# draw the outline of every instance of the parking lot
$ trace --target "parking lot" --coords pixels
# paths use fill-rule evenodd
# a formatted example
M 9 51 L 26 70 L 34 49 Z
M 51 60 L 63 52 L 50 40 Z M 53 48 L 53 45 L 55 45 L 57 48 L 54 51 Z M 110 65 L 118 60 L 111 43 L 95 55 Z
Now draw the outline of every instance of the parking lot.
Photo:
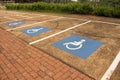
M 52 15 L 40 13 L 28 13 L 9 11 L 0 11 L 0 27 L 5 30 L 14 35 L 15 35 L 24 41 L 33 46 L 56 58 L 61 61 L 74 68 L 98 80 L 102 79 L 103 80 L 110 77 L 112 75 L 113 71 L 116 67 L 119 62 L 120 59 L 117 57 L 120 57 L 120 22 L 119 18 L 116 22 L 108 21 L 102 21 L 105 19 L 100 20 L 92 19 L 91 18 L 75 17 L 66 16 Z M 114 65 L 114 67 L 110 67 Z

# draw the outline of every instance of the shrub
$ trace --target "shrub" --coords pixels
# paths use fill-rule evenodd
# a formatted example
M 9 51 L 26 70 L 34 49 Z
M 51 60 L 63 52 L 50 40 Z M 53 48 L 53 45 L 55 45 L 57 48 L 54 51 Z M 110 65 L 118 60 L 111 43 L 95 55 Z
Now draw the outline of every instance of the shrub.
M 112 7 L 108 7 L 102 6 L 103 7 L 99 7 L 95 8 L 95 9 L 93 13 L 94 14 L 100 16 L 112 17 L 113 9 Z
M 94 15 L 102 16 L 111 17 L 115 17 L 120 18 L 120 8 L 119 7 L 115 7 L 105 6 L 99 6 L 95 8 L 93 12 Z
M 83 15 L 84 14 L 91 14 L 93 12 L 93 8 L 92 4 L 88 3 L 84 3 L 81 7 Z
M 35 2 L 37 3 L 25 4 L 7 4 L 6 7 L 8 10 L 22 10 L 37 11 L 52 12 L 57 12 L 68 13 L 83 14 L 89 14 L 101 16 L 112 17 L 120 17 L 120 6 L 118 5 L 115 7 L 112 6 L 98 5 L 94 7 L 92 4 L 93 3 L 67 3 L 65 4 L 61 3 L 63 4 L 56 3 L 58 4 L 51 3 L 39 2 Z

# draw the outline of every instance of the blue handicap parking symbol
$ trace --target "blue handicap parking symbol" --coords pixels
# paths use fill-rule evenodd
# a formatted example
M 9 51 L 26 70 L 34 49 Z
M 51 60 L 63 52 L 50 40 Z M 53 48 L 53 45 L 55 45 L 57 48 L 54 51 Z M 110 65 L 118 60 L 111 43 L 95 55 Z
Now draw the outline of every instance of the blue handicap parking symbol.
M 33 36 L 37 36 L 35 35 L 41 34 L 50 30 L 50 28 L 47 28 L 39 26 L 36 26 L 34 27 L 22 30 L 20 31 L 22 32 L 32 37 Z
M 102 45 L 103 43 L 98 41 L 89 39 L 87 38 L 83 38 L 79 36 L 73 35 L 71 35 L 71 36 L 64 39 L 60 41 L 53 44 L 52 45 L 58 48 L 60 48 L 60 49 L 75 55 L 80 57 L 84 59 L 86 59 L 88 57 Z
M 12 27 L 16 26 L 21 25 L 26 23 L 21 21 L 17 21 L 15 22 L 11 22 L 6 24 L 6 26 L 11 27 Z

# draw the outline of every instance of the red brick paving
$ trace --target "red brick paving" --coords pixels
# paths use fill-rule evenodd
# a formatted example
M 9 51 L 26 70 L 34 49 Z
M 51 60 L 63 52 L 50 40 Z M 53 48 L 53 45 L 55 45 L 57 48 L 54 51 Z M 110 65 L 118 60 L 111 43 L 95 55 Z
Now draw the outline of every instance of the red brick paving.
M 92 80 L 92 79 L 85 75 L 72 68 L 56 59 L 35 48 L 28 44 L 22 40 L 11 34 L 1 29 L 0 30 L 0 80 Z

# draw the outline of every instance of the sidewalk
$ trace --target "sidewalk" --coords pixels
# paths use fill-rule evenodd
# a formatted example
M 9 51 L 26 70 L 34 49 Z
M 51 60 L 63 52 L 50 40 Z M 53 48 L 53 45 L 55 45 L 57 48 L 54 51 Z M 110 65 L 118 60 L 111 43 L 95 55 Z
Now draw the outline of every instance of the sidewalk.
M 22 40 L 11 34 L 1 29 L 0 30 L 0 80 L 92 80 L 92 79 L 85 75 L 70 67 L 56 59 L 37 49 L 28 44 Z

